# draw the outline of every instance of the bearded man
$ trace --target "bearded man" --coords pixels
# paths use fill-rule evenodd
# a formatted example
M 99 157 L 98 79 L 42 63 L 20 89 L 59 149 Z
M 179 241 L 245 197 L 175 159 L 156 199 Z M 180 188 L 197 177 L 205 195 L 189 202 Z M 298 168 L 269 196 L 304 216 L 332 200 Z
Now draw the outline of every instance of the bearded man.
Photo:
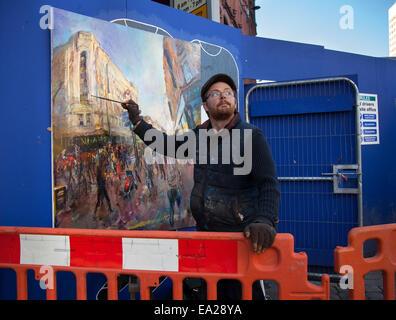
M 194 164 L 194 184 L 190 199 L 190 208 L 196 223 L 196 230 L 201 231 L 228 232 L 243 232 L 245 236 L 251 239 L 253 249 L 256 253 L 260 253 L 273 244 L 276 234 L 276 229 L 278 222 L 278 209 L 280 198 L 280 189 L 277 177 L 273 158 L 263 133 L 260 129 L 242 120 L 237 110 L 237 88 L 232 78 L 225 74 L 215 74 L 203 86 L 201 90 L 202 105 L 210 119 L 193 129 L 196 137 L 196 150 L 195 159 L 202 159 L 202 151 L 210 151 L 204 155 L 207 161 L 199 161 Z M 148 146 L 154 141 L 145 138 L 145 133 L 149 130 L 156 130 L 141 118 L 139 107 L 134 101 L 130 100 L 121 105 L 128 111 L 130 120 L 133 125 L 133 130 Z M 212 163 L 210 152 L 213 146 L 208 136 L 200 135 L 200 130 L 211 130 L 218 134 L 216 153 L 218 162 Z M 229 299 L 238 299 L 239 295 L 237 286 L 227 279 L 229 285 L 222 286 L 222 293 L 217 296 Z M 241 174 L 236 174 L 242 165 L 235 160 L 235 150 L 243 150 L 247 159 L 252 162 L 248 171 Z M 225 140 L 223 132 L 230 137 L 231 144 L 227 146 L 233 159 L 226 158 L 221 151 Z M 200 136 L 206 137 L 204 141 L 208 144 L 202 148 L 202 140 Z M 164 141 L 169 141 L 167 135 L 160 133 L 164 135 Z M 165 145 L 164 155 L 169 156 Z M 182 143 L 176 143 L 176 150 Z

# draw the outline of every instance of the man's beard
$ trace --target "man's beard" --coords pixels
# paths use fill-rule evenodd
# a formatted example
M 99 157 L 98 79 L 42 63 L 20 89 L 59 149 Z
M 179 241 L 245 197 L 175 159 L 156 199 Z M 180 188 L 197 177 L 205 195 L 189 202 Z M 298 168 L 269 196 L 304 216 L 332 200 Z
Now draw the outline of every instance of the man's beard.
M 235 108 L 231 108 L 231 104 L 227 102 L 220 102 L 218 103 L 220 104 L 216 105 L 215 109 L 210 111 L 210 117 L 217 121 L 221 121 L 229 119 L 234 113 Z M 222 104 L 225 103 L 230 107 L 224 108 L 219 108 L 217 107 Z

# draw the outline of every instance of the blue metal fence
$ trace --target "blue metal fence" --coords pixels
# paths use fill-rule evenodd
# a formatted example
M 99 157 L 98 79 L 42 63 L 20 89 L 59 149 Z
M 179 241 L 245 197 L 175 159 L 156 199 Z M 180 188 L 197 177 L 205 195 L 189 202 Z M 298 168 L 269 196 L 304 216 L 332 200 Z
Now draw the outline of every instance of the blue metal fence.
M 326 79 L 319 80 L 262 84 L 252 86 L 246 96 L 246 118 L 264 132 L 273 154 L 281 187 L 281 199 L 278 232 L 286 232 L 294 234 L 296 250 L 305 251 L 308 255 L 308 261 L 311 266 L 333 266 L 333 252 L 336 246 L 347 246 L 347 235 L 350 229 L 360 224 L 361 210 L 361 168 L 358 120 L 356 107 L 358 92 L 354 83 L 347 79 Z

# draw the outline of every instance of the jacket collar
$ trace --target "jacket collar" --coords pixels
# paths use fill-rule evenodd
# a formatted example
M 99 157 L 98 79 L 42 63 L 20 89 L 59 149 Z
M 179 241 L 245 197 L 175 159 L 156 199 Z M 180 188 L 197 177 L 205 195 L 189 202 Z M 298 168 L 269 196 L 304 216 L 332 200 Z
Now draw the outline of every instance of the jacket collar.
M 240 116 L 238 112 L 235 112 L 234 116 L 233 117 L 230 121 L 224 128 L 229 130 L 235 127 L 241 120 Z M 197 126 L 199 130 L 200 129 L 208 129 L 212 128 L 212 126 L 209 119 L 203 123 Z

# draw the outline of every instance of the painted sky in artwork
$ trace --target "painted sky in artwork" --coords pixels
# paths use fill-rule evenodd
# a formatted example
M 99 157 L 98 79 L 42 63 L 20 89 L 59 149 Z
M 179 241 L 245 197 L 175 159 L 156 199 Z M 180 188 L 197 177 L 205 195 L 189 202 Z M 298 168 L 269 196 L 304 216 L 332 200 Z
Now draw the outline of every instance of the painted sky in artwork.
M 73 33 L 80 31 L 92 32 L 99 42 L 102 49 L 108 54 L 111 59 L 129 81 L 131 81 L 138 90 L 139 96 L 139 102 L 143 115 L 147 114 L 161 125 L 164 129 L 170 129 L 171 120 L 168 112 L 157 112 L 167 106 L 167 100 L 164 82 L 163 57 L 163 36 L 100 20 L 77 14 L 70 14 L 69 12 L 57 9 L 57 15 L 55 21 L 52 40 L 54 48 L 67 42 Z

